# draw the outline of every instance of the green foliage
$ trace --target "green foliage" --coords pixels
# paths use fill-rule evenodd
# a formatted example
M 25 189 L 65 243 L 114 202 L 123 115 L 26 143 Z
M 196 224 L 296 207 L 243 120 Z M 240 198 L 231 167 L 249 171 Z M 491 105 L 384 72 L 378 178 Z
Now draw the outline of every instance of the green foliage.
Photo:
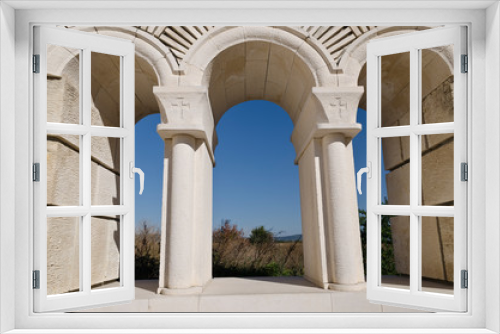
M 266 230 L 264 226 L 260 226 L 251 230 L 251 233 L 249 239 L 250 243 L 255 245 L 259 245 L 268 243 L 272 243 L 274 240 L 274 235 L 270 230 Z
M 227 219 L 223 220 L 220 228 L 215 230 L 213 233 L 214 242 L 226 242 L 243 238 L 244 234 L 243 229 L 239 230 L 238 229 L 237 225 L 231 225 L 231 220 Z
M 275 262 L 272 262 L 261 267 L 243 266 L 229 266 L 227 267 L 219 265 L 214 265 L 213 270 L 213 277 L 244 277 L 267 276 L 302 276 L 304 273 L 304 267 L 297 268 L 297 267 L 289 269 L 286 268 L 282 270 L 279 263 Z
M 382 245 L 381 252 L 382 255 L 381 272 L 382 275 L 393 275 L 398 274 L 395 267 L 394 251 L 392 235 L 391 224 L 391 216 L 382 216 L 381 221 L 381 241 Z M 366 219 L 366 211 L 359 209 L 359 218 L 361 241 L 362 245 L 363 259 L 364 268 L 366 273 L 367 230 Z M 387 200 L 386 198 L 382 204 L 387 204 Z
M 230 220 L 226 219 L 221 222 L 221 227 L 213 231 L 213 247 L 212 254 L 213 266 L 214 268 L 221 265 L 224 261 L 224 259 L 229 251 L 231 251 L 231 246 L 235 243 L 239 245 L 239 249 L 235 251 L 240 252 L 242 247 L 244 247 L 244 234 L 243 229 L 238 229 L 237 225 L 232 225 Z
M 382 256 L 381 269 L 381 275 L 393 275 L 398 274 L 395 267 L 394 249 L 393 244 L 391 225 L 391 221 L 390 220 L 392 216 L 382 216 L 381 221 L 382 230 L 381 233 L 381 239 L 382 247 L 381 252 Z
M 213 235 L 213 277 L 275 276 L 292 276 L 303 275 L 304 271 L 303 260 L 302 243 L 300 239 L 293 242 L 276 242 L 274 238 L 274 233 L 262 226 L 257 227 L 252 230 L 249 238 L 244 238 L 243 230 L 238 229 L 237 224 L 231 224 L 230 220 L 224 220 L 219 229 L 214 230 Z
M 244 235 L 243 229 L 239 229 L 236 224 L 231 224 L 231 220 L 222 220 L 220 228 L 213 230 L 213 277 L 225 277 L 230 276 L 234 277 L 255 276 L 295 276 L 304 274 L 302 246 L 302 241 L 274 243 L 274 234 L 262 226 L 254 229 L 254 245 Z M 135 234 L 135 279 L 158 279 L 159 275 L 160 255 L 160 231 L 146 221 L 142 221 Z
M 254 276 L 299 276 L 304 274 L 302 243 L 300 239 L 293 242 L 275 242 L 274 233 L 262 226 L 253 229 L 249 239 L 245 239 L 243 230 L 229 220 L 224 220 L 219 228 L 213 231 L 213 277 L 224 277 L 231 276 L 235 277 Z M 136 231 L 135 246 L 135 273 L 136 279 L 157 279 L 159 275 L 160 232 L 144 220 Z M 381 237 L 382 243 L 382 275 L 391 275 L 398 274 L 395 267 L 394 252 L 391 227 L 391 216 L 382 216 L 382 233 Z M 359 219 L 364 268 L 366 273 L 366 250 L 367 240 L 366 211 L 359 209 Z
M 157 228 L 152 227 L 147 221 L 142 221 L 140 227 L 136 228 L 135 241 L 135 279 L 156 279 L 159 277 L 160 255 L 160 233 Z
M 366 211 L 361 209 L 358 210 L 359 214 L 360 234 L 362 250 L 363 258 L 364 271 L 366 275 L 367 269 L 366 265 L 367 251 L 367 229 L 366 222 L 367 224 L 366 217 Z
M 300 239 L 293 242 L 275 242 L 273 233 L 262 226 L 253 229 L 249 239 L 245 239 L 243 230 L 229 220 L 224 220 L 219 228 L 213 231 L 213 277 L 224 277 L 231 276 L 235 277 L 254 276 L 299 276 L 304 274 L 302 243 Z M 135 246 L 135 273 L 136 279 L 157 279 L 159 274 L 160 232 L 144 220 L 136 231 Z M 391 216 L 382 216 L 382 233 L 381 237 L 382 243 L 382 275 L 391 275 L 398 274 L 395 267 L 394 252 L 391 227 Z M 364 268 L 366 273 L 366 250 L 367 240 L 366 211 L 359 209 L 359 219 Z
M 135 279 L 139 280 L 144 279 L 158 279 L 159 275 L 159 259 L 153 256 L 148 254 L 149 255 L 145 255 L 136 257 L 135 264 Z

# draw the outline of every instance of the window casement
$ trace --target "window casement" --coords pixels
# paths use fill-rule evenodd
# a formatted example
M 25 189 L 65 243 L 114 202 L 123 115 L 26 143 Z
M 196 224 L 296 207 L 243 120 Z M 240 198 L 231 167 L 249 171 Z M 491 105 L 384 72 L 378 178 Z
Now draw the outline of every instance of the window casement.
M 34 34 L 34 131 L 34 163 L 36 175 L 34 185 L 34 280 L 34 312 L 62 311 L 133 300 L 135 292 L 134 267 L 134 236 L 135 230 L 134 207 L 134 180 L 133 176 L 135 115 L 134 110 L 134 44 L 125 40 L 49 27 L 35 27 Z M 91 93 L 100 83 L 93 80 L 94 71 L 103 71 L 96 62 L 103 61 L 103 54 L 114 60 L 106 63 L 107 71 L 117 71 L 116 79 L 112 82 L 106 82 L 108 95 L 117 100 L 118 108 L 106 103 L 114 119 L 99 120 L 93 112 L 93 101 Z M 68 60 L 74 62 L 76 77 L 72 78 L 73 96 L 65 96 L 58 100 L 54 98 L 54 93 L 48 90 L 48 75 L 55 76 L 48 69 Z M 116 193 L 109 193 L 98 183 L 106 181 L 98 176 L 95 160 L 107 165 L 106 178 L 118 184 Z M 112 248 L 106 273 L 100 265 L 100 244 L 105 244 L 106 249 Z M 108 283 L 100 286 L 93 284 L 96 280 Z M 115 94 L 110 93 L 113 84 Z M 101 238 L 107 239 L 98 243 Z
M 466 311 L 467 290 L 462 276 L 467 274 L 466 224 L 467 204 L 467 183 L 461 170 L 467 163 L 466 115 L 467 103 L 467 75 L 465 59 L 466 55 L 466 28 L 457 26 L 436 29 L 374 40 L 369 43 L 367 49 L 367 103 L 367 161 L 371 169 L 367 184 L 367 294 L 370 301 L 435 310 Z M 453 106 L 445 119 L 436 116 L 440 111 L 423 107 L 424 92 L 429 91 L 428 77 L 432 76 L 427 65 L 429 51 L 440 48 L 445 49 L 450 56 L 454 86 Z M 441 242 L 451 248 L 442 250 L 451 260 L 443 270 L 453 277 L 453 286 L 448 289 L 437 290 L 426 286 L 425 274 L 426 264 L 433 255 L 425 250 L 433 233 L 446 234 Z M 385 246 L 382 237 L 382 221 L 385 216 L 389 216 L 393 235 L 398 231 L 404 245 L 395 245 L 396 258 L 409 276 L 407 282 L 396 284 L 389 282 L 381 275 L 382 261 L 381 251 Z M 382 179 L 386 177 L 383 168 L 383 146 L 386 155 L 395 154 L 404 156 L 400 167 L 392 173 L 399 179 L 397 198 L 390 198 L 389 205 L 385 205 L 382 195 Z M 398 89 L 397 83 L 386 82 L 389 71 L 397 72 L 400 77 L 409 77 L 409 84 L 398 93 L 398 101 L 388 107 L 385 91 Z M 388 113 L 405 114 L 400 117 L 396 126 L 388 121 L 391 117 Z M 391 69 L 386 68 L 385 60 L 396 55 L 397 59 Z M 448 201 L 443 206 L 432 193 L 438 193 Z

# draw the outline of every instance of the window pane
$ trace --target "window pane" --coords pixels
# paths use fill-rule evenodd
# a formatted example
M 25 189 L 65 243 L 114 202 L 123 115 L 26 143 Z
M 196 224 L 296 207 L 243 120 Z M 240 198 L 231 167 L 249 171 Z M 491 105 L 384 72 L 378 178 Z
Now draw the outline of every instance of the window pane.
M 381 286 L 388 287 L 392 287 L 404 289 L 409 289 L 410 285 L 409 277 L 410 271 L 410 216 L 389 216 L 383 215 L 380 217 L 381 231 Z
M 120 235 L 120 216 L 91 217 L 91 279 L 92 289 L 100 289 L 120 286 Z
M 381 181 L 381 204 L 386 204 L 387 197 L 387 204 L 394 205 L 410 205 L 410 150 L 409 137 L 404 137 L 394 137 L 381 139 L 382 145 L 382 152 Z
M 91 57 L 91 77 L 92 109 L 91 124 L 98 126 L 120 127 L 120 84 L 121 80 L 120 75 L 120 58 L 122 57 L 92 52 Z
M 49 217 L 47 220 L 47 294 L 50 295 L 81 291 L 80 290 L 80 217 Z
M 422 280 L 422 291 L 450 294 L 453 294 L 454 268 L 454 219 L 451 217 L 421 217 L 421 238 L 422 242 L 421 246 Z
M 71 48 L 53 45 L 47 45 L 47 122 L 80 124 L 80 50 Z
M 453 45 L 421 50 L 421 67 L 422 71 L 421 84 L 422 109 L 421 120 L 421 124 L 452 122 L 454 121 L 454 87 L 453 64 Z
M 410 121 L 409 113 L 410 109 L 410 52 L 381 56 L 381 127 L 409 125 Z
M 454 139 L 453 134 L 441 134 L 437 135 L 430 135 L 422 136 L 421 140 L 422 150 L 422 170 L 421 174 L 422 186 L 422 205 L 436 205 L 453 206 L 454 200 Z
M 76 206 L 80 205 L 80 136 L 76 135 L 47 135 L 47 206 Z
M 120 148 L 121 138 L 96 137 L 92 137 L 91 142 L 92 161 L 91 168 L 91 177 L 92 205 L 120 205 L 120 163 L 121 155 Z

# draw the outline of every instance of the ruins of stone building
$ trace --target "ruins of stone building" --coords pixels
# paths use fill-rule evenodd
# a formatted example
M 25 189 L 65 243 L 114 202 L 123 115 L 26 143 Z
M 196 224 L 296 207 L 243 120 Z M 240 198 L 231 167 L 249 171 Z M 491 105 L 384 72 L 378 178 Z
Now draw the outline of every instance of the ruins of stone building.
M 364 289 L 365 275 L 362 262 L 355 184 L 352 139 L 362 129 L 356 122 L 357 107 L 366 109 L 366 45 L 371 39 L 426 29 L 430 27 L 317 26 L 281 27 L 146 26 L 142 27 L 66 27 L 131 40 L 135 45 L 135 122 L 151 114 L 160 113 L 162 121 L 157 130 L 165 142 L 160 282 L 158 292 L 166 294 L 196 292 L 211 279 L 212 189 L 212 171 L 217 138 L 215 127 L 225 112 L 233 106 L 246 101 L 260 99 L 276 103 L 288 113 L 294 125 L 292 139 L 299 168 L 305 273 L 305 277 L 319 287 L 350 291 Z M 48 122 L 78 123 L 78 55 L 70 49 L 55 46 L 49 49 L 48 80 Z M 71 291 L 78 288 L 78 266 L 74 266 L 79 250 L 78 224 L 68 218 L 48 218 L 48 286 L 50 294 Z M 78 205 L 78 182 L 79 140 L 77 136 L 51 135 L 47 138 L 48 180 L 47 205 Z M 430 123 L 453 121 L 453 59 L 447 48 L 424 51 L 422 65 L 430 75 L 422 78 L 424 120 Z M 453 135 L 428 135 L 422 143 L 424 169 L 433 169 L 432 178 L 422 174 L 424 205 L 453 205 Z M 92 125 L 117 126 L 120 94 L 119 61 L 117 57 L 93 53 L 92 58 Z M 92 205 L 118 204 L 120 200 L 120 141 L 115 139 L 94 137 L 92 144 Z M 453 282 L 453 220 L 448 218 L 426 218 L 423 222 L 423 276 Z M 382 65 L 384 78 L 382 125 L 387 126 L 408 124 L 409 104 L 409 63 L 404 53 L 384 58 Z M 96 286 L 116 280 L 119 274 L 119 218 L 102 216 L 92 219 L 92 285 Z M 409 140 L 396 137 L 382 139 L 389 204 L 409 204 Z M 396 267 L 399 273 L 408 274 L 409 235 L 408 224 L 400 217 L 392 217 Z M 60 165 L 76 167 L 60 169 Z

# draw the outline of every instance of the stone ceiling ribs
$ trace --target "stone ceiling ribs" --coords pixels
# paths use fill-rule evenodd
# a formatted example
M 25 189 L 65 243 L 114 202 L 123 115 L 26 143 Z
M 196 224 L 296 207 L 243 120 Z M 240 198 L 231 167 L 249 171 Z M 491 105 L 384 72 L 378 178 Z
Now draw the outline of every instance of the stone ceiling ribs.
M 375 26 L 301 26 L 295 28 L 311 38 L 316 39 L 318 43 L 322 44 L 329 53 L 335 63 L 339 63 L 346 48 L 359 37 L 364 34 L 375 28 Z M 194 43 L 203 36 L 216 28 L 215 26 L 141 26 L 136 27 L 156 37 L 171 50 L 178 64 L 180 64 Z
M 136 28 L 138 28 L 153 35 L 165 44 L 172 52 L 179 65 L 193 44 L 200 38 L 215 28 L 214 26 L 141 26 Z
M 363 34 L 375 28 L 375 26 L 302 26 L 298 28 L 310 34 L 310 36 L 318 40 L 328 51 L 330 55 L 337 64 L 339 63 L 346 47 Z

